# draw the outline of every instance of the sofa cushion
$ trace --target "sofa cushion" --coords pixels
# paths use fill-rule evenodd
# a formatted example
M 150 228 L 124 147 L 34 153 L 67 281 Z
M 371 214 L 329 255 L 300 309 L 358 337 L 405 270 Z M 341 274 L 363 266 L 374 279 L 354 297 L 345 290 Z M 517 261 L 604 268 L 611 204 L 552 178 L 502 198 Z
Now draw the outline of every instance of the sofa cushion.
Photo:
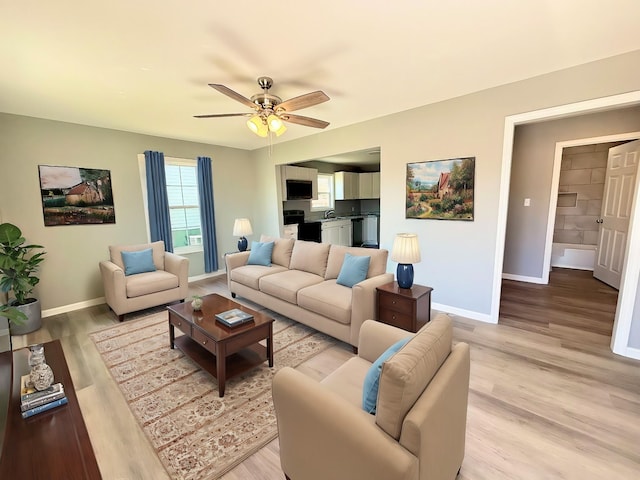
M 132 298 L 164 291 L 179 287 L 179 277 L 163 270 L 156 270 L 158 271 L 137 274 L 126 277 L 126 294 L 128 298 Z
M 264 293 L 288 302 L 293 304 L 297 304 L 297 294 L 300 289 L 319 283 L 324 282 L 321 276 L 311 273 L 298 270 L 287 270 L 260 278 L 259 283 L 259 290 Z
M 451 351 L 452 337 L 452 321 L 446 314 L 439 314 L 436 318 L 423 327 L 404 347 L 391 358 L 383 364 L 380 380 L 376 418 L 377 425 L 394 438 L 399 439 L 403 421 L 406 415 L 420 396 Z
M 382 365 L 404 346 L 413 336 L 408 336 L 396 342 L 388 348 L 373 362 L 368 370 L 363 383 L 362 398 L 362 407 L 367 413 L 376 414 L 376 407 L 379 388 L 379 382 L 382 370 Z
M 247 263 L 249 265 L 254 265 L 271 266 L 271 261 L 272 253 L 274 246 L 274 242 L 272 241 L 270 242 L 252 242 L 250 254 Z
M 345 253 L 344 260 L 340 273 L 337 278 L 336 283 L 350 288 L 354 285 L 366 279 L 370 261 L 370 256 L 356 256 L 349 253 Z
M 352 289 L 341 285 L 337 285 L 336 280 L 327 280 L 320 283 L 306 287 L 298 291 L 297 298 L 297 302 L 298 306 L 310 311 L 344 324 L 350 324 L 352 311 Z
M 115 245 L 109 246 L 110 260 L 124 270 L 125 266 L 123 261 L 121 251 L 138 251 L 150 248 L 153 250 L 153 260 L 157 270 L 164 270 L 164 259 L 165 249 L 163 240 L 149 243 L 132 245 Z
M 325 279 L 333 279 L 337 278 L 341 270 L 344 261 L 345 253 L 358 256 L 370 256 L 370 261 L 367 273 L 367 278 L 369 278 L 386 273 L 387 263 L 388 251 L 384 249 L 372 249 L 357 247 L 349 247 L 337 245 L 331 245 L 330 251 L 328 257 Z
M 229 274 L 231 280 L 251 288 L 255 290 L 259 290 L 259 280 L 264 276 L 287 271 L 286 267 L 278 266 L 273 263 L 270 267 L 258 265 L 246 265 L 232 269 Z
M 330 244 L 319 243 L 307 241 L 297 240 L 294 244 L 289 268 L 293 270 L 298 270 L 315 274 L 324 277 L 327 265 L 327 260 L 329 252 Z
M 125 276 L 148 272 L 152 272 L 156 270 L 153 260 L 152 248 L 132 252 L 124 251 L 121 252 L 125 272 Z
M 263 242 L 267 242 L 274 241 L 274 246 L 271 261 L 274 264 L 289 268 L 293 247 L 296 240 L 289 238 L 279 238 L 262 235 L 260 241 Z

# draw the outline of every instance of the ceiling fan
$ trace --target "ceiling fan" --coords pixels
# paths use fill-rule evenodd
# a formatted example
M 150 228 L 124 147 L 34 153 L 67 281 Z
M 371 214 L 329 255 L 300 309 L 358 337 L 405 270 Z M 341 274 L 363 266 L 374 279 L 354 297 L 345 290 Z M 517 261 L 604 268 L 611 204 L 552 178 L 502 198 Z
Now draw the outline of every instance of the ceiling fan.
M 291 114 L 290 112 L 310 107 L 328 101 L 329 97 L 323 91 L 317 91 L 298 96 L 285 101 L 277 96 L 270 94 L 269 89 L 273 86 L 273 81 L 270 77 L 262 76 L 257 79 L 258 85 L 262 88 L 263 92 L 253 95 L 250 99 L 221 84 L 209 84 L 209 86 L 235 100 L 254 110 L 252 113 L 239 113 L 195 115 L 195 118 L 209 118 L 243 116 L 252 117 L 246 122 L 249 129 L 261 137 L 266 137 L 270 131 L 279 136 L 287 130 L 283 122 L 287 122 L 317 128 L 327 128 L 329 122 L 299 115 Z

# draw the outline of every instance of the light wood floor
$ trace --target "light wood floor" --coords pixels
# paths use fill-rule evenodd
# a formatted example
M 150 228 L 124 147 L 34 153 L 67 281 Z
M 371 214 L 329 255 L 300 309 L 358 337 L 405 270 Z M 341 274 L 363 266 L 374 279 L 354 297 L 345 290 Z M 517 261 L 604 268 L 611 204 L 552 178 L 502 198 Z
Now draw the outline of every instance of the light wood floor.
M 589 272 L 556 269 L 552 272 L 550 285 L 545 286 L 504 281 L 500 324 L 493 325 L 454 316 L 454 340 L 471 344 L 471 369 L 466 454 L 459 479 L 537 479 L 638 479 L 640 475 L 640 363 L 614 355 L 609 348 L 617 292 L 592 278 Z M 14 348 L 56 338 L 61 339 L 99 465 L 104 479 L 168 479 L 167 475 L 127 407 L 117 387 L 110 378 L 87 334 L 118 322 L 104 305 L 44 319 L 43 329 L 28 335 L 14 338 Z M 225 480 L 284 479 L 279 467 L 277 439 L 224 476 Z M 343 345 L 322 353 L 300 367 L 307 374 L 320 380 L 352 355 L 350 347 Z M 192 283 L 189 294 L 218 293 L 228 295 L 224 277 Z

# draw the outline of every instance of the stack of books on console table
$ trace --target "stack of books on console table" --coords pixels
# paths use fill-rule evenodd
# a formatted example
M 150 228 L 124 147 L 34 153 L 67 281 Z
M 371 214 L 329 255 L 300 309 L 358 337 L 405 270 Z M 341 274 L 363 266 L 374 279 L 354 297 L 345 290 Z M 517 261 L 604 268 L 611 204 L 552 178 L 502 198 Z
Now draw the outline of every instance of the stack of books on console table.
M 56 383 L 41 391 L 37 391 L 31 384 L 29 374 L 21 376 L 21 413 L 23 418 L 27 418 L 42 412 L 44 412 L 68 403 L 62 383 Z
M 235 308 L 215 315 L 215 318 L 220 322 L 227 326 L 231 327 L 243 324 L 253 320 L 253 315 L 247 313 L 239 309 Z

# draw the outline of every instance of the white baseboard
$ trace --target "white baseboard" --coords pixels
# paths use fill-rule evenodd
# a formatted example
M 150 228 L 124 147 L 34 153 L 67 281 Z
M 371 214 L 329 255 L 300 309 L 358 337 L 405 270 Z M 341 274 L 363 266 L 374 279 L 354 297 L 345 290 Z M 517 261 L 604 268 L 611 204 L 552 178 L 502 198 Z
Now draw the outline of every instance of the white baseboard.
M 226 274 L 226 269 L 221 269 L 223 270 L 218 270 L 215 272 L 207 273 L 191 277 L 189 277 L 188 281 L 191 282 L 197 281 L 205 279 L 212 278 Z
M 447 305 L 436 303 L 432 303 L 432 309 L 456 315 L 475 320 L 481 321 L 487 323 L 495 323 L 489 314 L 484 314 L 479 312 L 471 311 L 454 307 Z
M 89 307 L 99 305 L 106 303 L 106 299 L 103 297 L 93 299 L 53 308 L 42 311 L 42 318 L 70 312 Z M 218 271 L 192 277 L 189 277 L 188 281 L 190 282 L 219 276 L 225 274 L 227 270 L 218 270 Z
M 511 280 L 539 284 L 547 284 L 549 283 L 540 277 L 533 277 L 503 273 L 502 278 L 507 280 Z
M 631 347 L 627 347 L 626 350 L 623 355 L 626 357 L 635 359 L 640 360 L 640 349 L 638 348 Z
M 84 301 L 44 310 L 42 312 L 42 316 L 43 318 L 69 312 L 78 310 L 84 308 L 104 304 L 106 301 L 104 297 L 100 297 L 98 298 Z

